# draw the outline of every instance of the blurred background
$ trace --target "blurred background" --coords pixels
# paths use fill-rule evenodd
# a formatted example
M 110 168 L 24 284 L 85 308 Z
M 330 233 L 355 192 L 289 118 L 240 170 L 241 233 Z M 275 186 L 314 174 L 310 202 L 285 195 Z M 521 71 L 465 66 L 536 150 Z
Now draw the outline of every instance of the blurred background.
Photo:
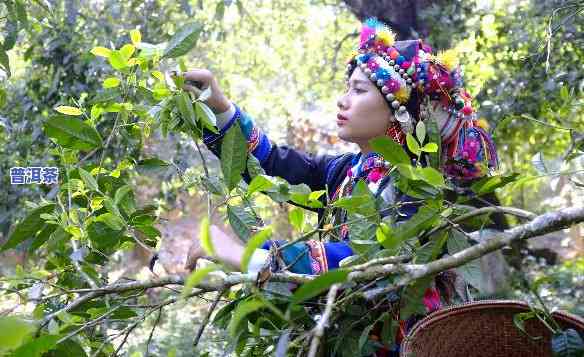
M 185 0 L 181 1 L 43 0 L 27 2 L 17 1 L 24 10 L 15 24 L 4 2 L 0 7 L 3 48 L 0 52 L 0 164 L 0 242 L 4 242 L 12 226 L 24 216 L 27 204 L 55 194 L 49 186 L 10 184 L 9 168 L 17 166 L 56 166 L 54 146 L 43 134 L 42 123 L 57 105 L 72 105 L 72 98 L 83 103 L 100 90 L 110 65 L 88 52 L 94 47 L 127 44 L 129 30 L 140 29 L 144 43 L 165 43 L 178 27 L 194 20 L 205 26 L 196 48 L 186 57 L 187 68 L 208 68 L 214 72 L 227 96 L 250 114 L 274 142 L 310 152 L 341 152 L 357 149 L 341 141 L 335 136 L 336 99 L 345 89 L 344 77 L 345 61 L 357 41 L 360 20 L 374 15 L 390 24 L 400 39 L 423 38 L 437 51 L 455 47 L 461 54 L 467 87 L 475 101 L 479 116 L 487 121 L 499 151 L 502 173 L 521 172 L 525 177 L 497 193 L 502 204 L 541 213 L 558 208 L 584 204 L 584 155 L 576 155 L 584 149 L 584 2 L 556 0 L 439 0 L 380 0 L 364 1 L 344 0 Z M 158 272 L 181 272 L 189 246 L 198 231 L 198 218 L 206 211 L 206 198 L 193 183 L 202 170 L 192 138 L 175 134 L 164 138 L 155 130 L 141 145 L 143 150 L 176 165 L 136 172 L 132 179 L 138 187 L 137 200 L 141 203 L 155 203 L 162 222 Z M 482 267 L 493 288 L 491 296 L 522 297 L 516 274 L 526 274 L 532 279 L 549 278 L 542 291 L 543 298 L 552 305 L 584 316 L 584 228 L 580 225 L 532 240 L 512 253 L 483 261 Z M 193 336 L 208 304 L 201 298 L 165 314 L 150 348 L 153 355 L 190 353 Z M 151 276 L 147 266 L 152 255 L 138 246 L 116 255 L 107 268 L 112 280 L 120 277 L 143 278 Z M 25 245 L 0 255 L 0 276 L 11 276 L 21 268 L 28 269 L 42 262 L 42 253 L 30 255 Z M 279 236 L 290 237 L 292 233 L 287 220 L 289 207 L 260 199 L 260 216 L 276 225 Z M 135 136 L 118 136 L 105 157 L 119 157 L 131 149 Z M 132 334 L 127 352 L 142 351 L 155 316 L 143 326 L 145 332 Z M 207 330 L 201 345 L 219 352 L 226 336 L 220 331 Z M 0 315 L 28 309 L 12 297 L 0 297 Z M 218 161 L 207 152 L 213 171 L 218 172 Z M 166 71 L 176 69 L 176 63 L 164 63 Z M 106 121 L 98 124 L 104 128 L 113 124 Z

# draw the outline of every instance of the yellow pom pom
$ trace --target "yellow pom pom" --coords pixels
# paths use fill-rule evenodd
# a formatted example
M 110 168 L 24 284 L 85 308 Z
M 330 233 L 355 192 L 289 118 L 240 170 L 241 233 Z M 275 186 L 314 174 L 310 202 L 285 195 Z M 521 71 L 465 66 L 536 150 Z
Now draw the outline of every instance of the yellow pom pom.
M 459 55 L 457 51 L 453 49 L 449 49 L 451 50 L 444 51 L 440 53 L 436 56 L 437 61 L 442 65 L 449 71 L 451 71 L 456 67 L 457 67 L 459 63 L 458 56 Z
M 481 118 L 475 121 L 477 125 L 485 130 L 487 130 L 489 129 L 489 125 L 488 121 L 484 118 Z
M 410 91 L 406 87 L 402 85 L 399 90 L 394 93 L 396 99 L 401 103 L 406 103 L 408 100 L 410 95 Z
M 359 53 L 357 50 L 352 50 L 348 58 L 347 59 L 346 63 L 348 63 L 352 61 Z
M 383 42 L 388 47 L 393 45 L 395 41 L 395 36 L 391 31 L 386 28 L 383 29 L 377 32 L 377 36 L 379 40 Z

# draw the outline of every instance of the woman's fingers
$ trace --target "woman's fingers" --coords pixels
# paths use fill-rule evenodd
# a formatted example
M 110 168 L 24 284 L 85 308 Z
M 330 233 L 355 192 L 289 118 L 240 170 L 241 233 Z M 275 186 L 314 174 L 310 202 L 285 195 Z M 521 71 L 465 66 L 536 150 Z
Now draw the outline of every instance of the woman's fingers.
M 186 82 L 183 86 L 184 90 L 192 91 L 195 95 L 199 96 L 203 90 L 210 87 L 211 89 L 211 95 L 205 102 L 217 113 L 221 113 L 229 110 L 231 104 L 222 92 L 212 72 L 206 69 L 193 69 L 182 73 Z
M 182 88 L 187 91 L 193 92 L 197 97 L 202 93 L 202 90 L 197 87 L 186 84 L 185 83 Z

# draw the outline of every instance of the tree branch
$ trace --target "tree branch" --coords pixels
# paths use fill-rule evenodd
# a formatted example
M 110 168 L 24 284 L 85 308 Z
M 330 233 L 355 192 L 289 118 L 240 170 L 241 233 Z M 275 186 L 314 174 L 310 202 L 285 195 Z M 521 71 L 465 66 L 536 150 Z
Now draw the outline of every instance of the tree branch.
M 340 284 L 333 284 L 329 290 L 327 297 L 327 301 L 326 305 L 325 310 L 322 316 L 319 320 L 313 331 L 313 335 L 308 356 L 311 357 L 315 357 L 317 354 L 319 344 L 324 332 L 333 309 L 334 303 Z
M 477 242 L 480 234 L 482 243 L 473 246 L 446 257 L 424 264 L 408 264 L 398 263 L 402 258 L 393 258 L 394 264 L 362 265 L 345 268 L 350 272 L 347 280 L 357 282 L 368 281 L 386 276 L 390 274 L 400 274 L 397 283 L 384 288 L 370 290 L 363 293 L 365 297 L 371 299 L 387 292 L 404 286 L 417 279 L 436 274 L 443 271 L 463 265 L 468 262 L 508 245 L 513 242 L 538 236 L 567 228 L 574 224 L 584 222 L 584 206 L 574 208 L 567 208 L 537 216 L 533 220 L 505 231 L 474 232 L 470 234 Z M 105 295 L 116 294 L 139 289 L 146 289 L 171 285 L 184 285 L 184 278 L 177 275 L 171 275 L 165 277 L 143 281 L 137 281 L 111 284 L 97 289 L 84 289 L 87 293 L 78 297 L 62 309 L 48 315 L 42 320 L 37 333 L 62 311 L 70 311 L 86 302 Z M 191 296 L 212 291 L 221 291 L 242 283 L 255 283 L 257 277 L 253 274 L 231 273 L 216 272 L 210 273 L 209 278 L 196 286 L 197 290 L 193 292 Z M 276 282 L 286 282 L 300 284 L 313 280 L 316 276 L 285 272 L 272 274 L 270 280 Z M 162 303 L 165 305 L 176 302 L 178 298 L 173 298 Z M 385 259 L 378 262 L 385 263 L 390 259 Z

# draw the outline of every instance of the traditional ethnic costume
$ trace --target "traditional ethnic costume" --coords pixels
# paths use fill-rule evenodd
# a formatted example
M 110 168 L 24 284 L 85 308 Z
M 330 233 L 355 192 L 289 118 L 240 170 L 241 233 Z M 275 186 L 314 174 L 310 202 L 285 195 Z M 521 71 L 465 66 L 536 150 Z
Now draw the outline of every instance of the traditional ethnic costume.
M 405 148 L 405 135 L 413 132 L 418 120 L 435 120 L 440 130 L 441 142 L 441 168 L 449 180 L 458 186 L 487 174 L 497 166 L 497 157 L 494 145 L 486 131 L 476 120 L 470 97 L 462 86 L 462 75 L 454 52 L 448 51 L 435 56 L 430 47 L 420 40 L 395 41 L 392 33 L 384 24 L 372 18 L 363 23 L 358 50 L 350 57 L 347 67 L 347 79 L 358 65 L 384 95 L 397 120 L 388 128 L 387 135 Z M 411 218 L 417 211 L 416 199 L 400 192 L 393 183 L 391 165 L 379 153 L 371 153 L 364 157 L 360 154 L 324 155 L 311 155 L 283 146 L 274 145 L 261 130 L 255 126 L 253 119 L 236 105 L 232 105 L 231 109 L 217 116 L 219 134 L 206 133 L 205 142 L 212 151 L 219 153 L 222 136 L 237 121 L 248 141 L 249 151 L 260 163 L 267 175 L 280 177 L 292 184 L 306 184 L 313 190 L 327 190 L 327 195 L 323 195 L 323 201 L 328 197 L 333 201 L 350 195 L 357 182 L 363 180 L 373 195 L 382 198 L 390 209 L 382 211 L 382 216 L 392 215 L 396 225 Z M 347 224 L 347 213 L 342 209 L 333 210 L 331 217 L 324 217 L 325 209 L 317 209 L 321 226 L 338 227 L 336 231 L 326 237 L 300 242 L 282 249 L 273 249 L 285 243 L 284 241 L 269 241 L 253 255 L 250 270 L 258 270 L 264 265 L 276 270 L 286 267 L 291 273 L 320 274 L 339 267 L 342 260 L 354 255 L 350 243 L 350 230 Z M 446 285 L 439 281 L 442 276 L 425 292 L 424 303 L 428 312 L 439 309 L 452 293 L 437 289 Z M 400 321 L 400 330 L 395 344 L 377 352 L 378 357 L 397 353 L 400 341 L 415 320 Z

